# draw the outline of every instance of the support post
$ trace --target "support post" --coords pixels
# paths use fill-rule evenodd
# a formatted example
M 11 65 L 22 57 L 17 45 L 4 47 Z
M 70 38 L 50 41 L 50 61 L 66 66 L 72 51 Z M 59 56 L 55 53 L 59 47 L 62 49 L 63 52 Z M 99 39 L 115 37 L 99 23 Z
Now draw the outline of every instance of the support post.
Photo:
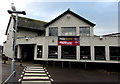
M 63 60 L 62 62 L 62 69 L 64 67 Z
M 53 67 L 55 67 L 55 61 L 53 61 Z
M 69 60 L 69 67 L 71 70 L 71 62 Z
M 48 61 L 46 61 L 46 66 L 48 66 Z
M 85 62 L 85 71 L 87 69 L 86 60 Z

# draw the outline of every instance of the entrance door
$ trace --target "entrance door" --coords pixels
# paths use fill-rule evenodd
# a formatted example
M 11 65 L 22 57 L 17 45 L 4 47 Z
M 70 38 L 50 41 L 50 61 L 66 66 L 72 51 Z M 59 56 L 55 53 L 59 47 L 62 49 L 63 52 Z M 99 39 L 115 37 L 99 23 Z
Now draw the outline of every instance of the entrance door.
M 28 44 L 26 45 L 21 45 L 21 54 L 23 61 L 33 61 L 34 59 L 34 45 Z

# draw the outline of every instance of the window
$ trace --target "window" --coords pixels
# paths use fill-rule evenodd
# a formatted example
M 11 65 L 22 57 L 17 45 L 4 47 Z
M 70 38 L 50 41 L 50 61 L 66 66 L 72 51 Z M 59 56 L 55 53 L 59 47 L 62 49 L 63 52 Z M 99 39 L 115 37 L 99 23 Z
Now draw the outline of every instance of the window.
M 49 53 L 48 54 L 48 58 L 58 58 L 58 47 L 56 46 L 50 46 L 48 47 Z
M 80 35 L 82 35 L 89 36 L 90 34 L 90 27 L 80 27 Z
M 62 27 L 62 36 L 76 36 L 76 28 L 74 27 Z
M 38 46 L 37 49 L 37 58 L 42 58 L 42 46 Z
M 58 36 L 58 28 L 56 27 L 51 27 L 53 28 L 49 28 L 49 36 Z
M 90 46 L 80 46 L 80 59 L 91 59 L 90 50 Z
M 93 47 L 95 48 L 95 59 L 98 60 L 105 60 L 105 46 L 97 46 Z
M 62 54 L 61 58 L 64 59 L 76 59 L 76 46 L 62 46 L 61 48 Z
M 45 31 L 39 31 L 38 34 L 38 36 L 45 36 Z
M 119 50 L 120 52 L 120 47 L 114 46 L 110 46 L 109 48 L 110 52 L 109 50 L 110 54 L 110 60 L 120 60 L 120 54 Z

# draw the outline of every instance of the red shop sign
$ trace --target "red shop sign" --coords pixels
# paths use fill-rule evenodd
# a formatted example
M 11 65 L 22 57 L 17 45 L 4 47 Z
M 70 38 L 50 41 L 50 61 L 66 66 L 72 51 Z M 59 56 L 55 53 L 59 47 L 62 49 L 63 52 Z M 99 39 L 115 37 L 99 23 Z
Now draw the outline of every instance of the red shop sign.
M 78 36 L 59 36 L 58 39 L 58 45 L 80 45 L 80 40 Z

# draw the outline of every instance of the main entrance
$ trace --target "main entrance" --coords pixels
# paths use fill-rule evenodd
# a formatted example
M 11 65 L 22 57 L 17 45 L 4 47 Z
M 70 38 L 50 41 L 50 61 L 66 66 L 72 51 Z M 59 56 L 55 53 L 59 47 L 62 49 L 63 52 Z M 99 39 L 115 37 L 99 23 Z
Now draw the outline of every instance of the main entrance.
M 32 44 L 22 44 L 24 45 L 20 45 L 21 49 L 21 56 L 23 61 L 33 61 L 34 59 L 34 45 Z

